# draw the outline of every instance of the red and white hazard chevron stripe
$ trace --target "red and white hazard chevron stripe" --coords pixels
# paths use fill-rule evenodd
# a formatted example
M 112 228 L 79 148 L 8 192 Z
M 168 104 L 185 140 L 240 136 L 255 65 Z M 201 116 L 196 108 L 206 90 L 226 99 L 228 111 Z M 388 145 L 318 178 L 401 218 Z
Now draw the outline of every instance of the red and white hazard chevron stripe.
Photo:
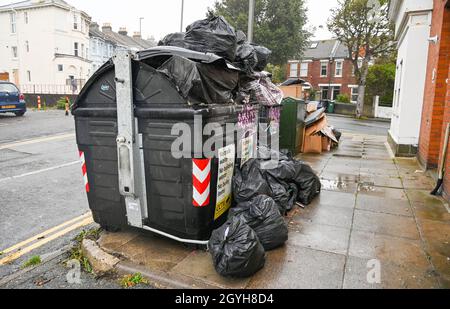
M 86 163 L 85 158 L 84 152 L 80 151 L 79 152 L 80 160 L 82 164 L 82 171 L 84 182 L 85 188 L 88 193 L 90 192 L 90 188 L 88 179 Z
M 211 159 L 193 159 L 193 170 L 192 174 L 193 178 L 193 205 L 196 207 L 204 207 L 210 204 L 210 193 L 211 171 Z

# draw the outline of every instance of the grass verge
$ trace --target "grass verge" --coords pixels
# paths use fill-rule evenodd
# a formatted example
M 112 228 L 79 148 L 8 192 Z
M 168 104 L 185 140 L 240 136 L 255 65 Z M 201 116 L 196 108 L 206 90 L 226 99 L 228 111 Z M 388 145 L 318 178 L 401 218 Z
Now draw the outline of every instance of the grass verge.
M 138 273 L 136 273 L 132 275 L 127 275 L 120 279 L 120 285 L 124 288 L 130 288 L 135 287 L 139 285 L 147 285 L 150 283 L 144 278 L 143 278 L 142 274 Z
M 40 256 L 34 256 L 22 264 L 21 269 L 23 269 L 27 268 L 41 264 L 42 261 Z
M 89 273 L 93 273 L 92 267 L 87 258 L 83 254 L 81 246 L 84 239 L 88 239 L 96 241 L 100 235 L 101 229 L 97 228 L 96 229 L 84 230 L 74 238 L 75 244 L 69 251 L 69 256 L 68 260 L 75 260 L 79 261 L 82 268 L 85 272 Z

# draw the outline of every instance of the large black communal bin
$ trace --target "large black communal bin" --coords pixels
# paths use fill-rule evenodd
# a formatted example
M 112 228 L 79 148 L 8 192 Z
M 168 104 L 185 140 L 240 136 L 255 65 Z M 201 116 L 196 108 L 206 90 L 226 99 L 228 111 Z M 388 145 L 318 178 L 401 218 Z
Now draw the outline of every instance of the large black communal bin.
M 218 123 L 226 133 L 226 123 L 237 123 L 241 106 L 226 103 L 216 104 L 194 104 L 184 97 L 174 81 L 156 69 L 164 62 L 174 56 L 187 58 L 197 63 L 213 66 L 219 66 L 229 74 L 233 75 L 232 69 L 226 66 L 223 59 L 214 55 L 198 53 L 176 48 L 163 47 L 137 53 L 136 61 L 132 61 L 134 114 L 137 120 L 138 133 L 142 133 L 148 217 L 143 220 L 144 225 L 158 231 L 186 240 L 208 240 L 213 229 L 222 224 L 231 202 L 231 182 L 236 150 L 236 131 L 223 135 L 222 149 L 215 149 L 216 156 L 208 159 L 192 150 L 186 158 L 177 159 L 171 151 L 172 145 L 177 136 L 170 134 L 175 123 L 187 124 L 192 133 L 192 140 L 208 123 Z M 75 117 L 77 142 L 80 152 L 84 153 L 89 191 L 88 198 L 95 222 L 107 229 L 117 229 L 128 225 L 125 199 L 119 192 L 119 180 L 116 138 L 118 134 L 115 69 L 112 61 L 103 66 L 88 82 L 80 94 L 72 110 Z M 202 127 L 194 127 L 194 116 L 202 116 Z M 202 144 L 211 136 L 205 135 Z

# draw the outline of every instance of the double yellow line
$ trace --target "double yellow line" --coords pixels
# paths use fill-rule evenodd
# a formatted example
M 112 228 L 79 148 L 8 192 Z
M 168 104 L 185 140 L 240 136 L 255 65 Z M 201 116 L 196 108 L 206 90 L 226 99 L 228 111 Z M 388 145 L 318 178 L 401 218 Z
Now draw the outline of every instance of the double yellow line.
M 93 223 L 91 211 L 76 218 L 72 219 L 41 233 L 19 243 L 11 247 L 4 250 L 0 250 L 1 253 L 6 256 L 0 259 L 0 265 L 5 265 L 10 263 L 22 256 L 74 230 Z

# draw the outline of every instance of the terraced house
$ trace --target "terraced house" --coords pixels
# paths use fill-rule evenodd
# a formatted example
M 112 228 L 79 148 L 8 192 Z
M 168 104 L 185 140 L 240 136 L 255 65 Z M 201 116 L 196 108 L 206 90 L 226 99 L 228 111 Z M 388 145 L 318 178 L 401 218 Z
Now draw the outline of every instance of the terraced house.
M 37 85 L 49 88 L 56 85 L 70 85 L 74 82 L 80 87 L 91 74 L 91 63 L 89 59 L 89 26 L 91 18 L 88 14 L 74 7 L 62 0 L 29 0 L 2 6 L 0 6 L 0 52 L 0 73 L 7 75 L 8 79 L 21 87 L 22 91 Z
M 304 80 L 310 84 L 313 89 L 319 92 L 317 99 L 326 99 L 335 100 L 339 94 L 347 94 L 351 102 L 356 103 L 358 96 L 357 83 L 354 74 L 353 65 L 351 61 L 347 47 L 342 43 L 334 38 L 329 40 L 311 41 L 302 58 L 298 60 L 289 60 L 287 66 L 287 78 L 299 78 Z

